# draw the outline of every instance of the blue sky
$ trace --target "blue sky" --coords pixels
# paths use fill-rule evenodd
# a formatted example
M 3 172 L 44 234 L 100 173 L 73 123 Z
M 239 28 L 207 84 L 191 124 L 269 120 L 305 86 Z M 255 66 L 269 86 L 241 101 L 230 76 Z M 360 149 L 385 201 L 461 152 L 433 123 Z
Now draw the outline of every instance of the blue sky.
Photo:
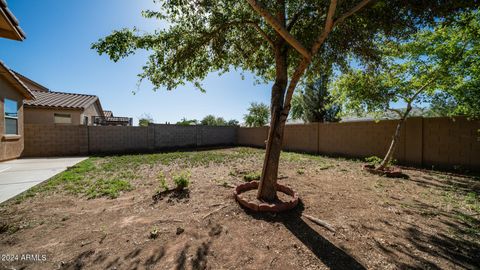
M 137 75 L 145 61 L 147 54 L 142 52 L 117 63 L 113 63 L 105 56 L 99 56 L 95 51 L 90 49 L 91 43 L 109 34 L 113 30 L 125 27 L 131 28 L 135 26 L 142 30 L 149 31 L 162 26 L 161 22 L 142 18 L 140 14 L 141 10 L 156 7 L 152 0 L 84 0 L 80 1 L 48 0 L 35 1 L 27 0 L 7 0 L 9 7 L 20 21 L 20 25 L 27 35 L 27 40 L 20 42 L 0 38 L 0 58 L 7 66 L 55 91 L 95 94 L 100 97 L 104 109 L 113 111 L 115 115 L 133 117 L 136 122 L 143 113 L 150 114 L 157 123 L 170 122 L 174 123 L 183 117 L 200 119 L 209 114 L 242 121 L 250 102 L 263 102 L 269 105 L 270 85 L 255 85 L 252 76 L 247 75 L 243 81 L 239 72 L 233 72 L 222 75 L 212 74 L 203 82 L 207 93 L 202 93 L 188 85 L 172 91 L 161 90 L 154 93 L 149 82 L 144 81 L 137 93 L 133 96 L 132 91 L 137 89 Z

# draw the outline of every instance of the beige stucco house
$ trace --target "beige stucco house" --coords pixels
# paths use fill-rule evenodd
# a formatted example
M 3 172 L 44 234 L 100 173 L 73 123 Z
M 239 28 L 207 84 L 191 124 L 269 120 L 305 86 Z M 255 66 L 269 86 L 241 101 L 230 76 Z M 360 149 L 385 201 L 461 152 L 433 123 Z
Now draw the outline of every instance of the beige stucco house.
M 24 147 L 24 110 L 23 99 L 32 100 L 34 97 L 29 88 L 1 61 L 0 62 L 0 152 L 0 161 L 4 160 L 13 159 L 19 157 L 23 151 Z M 0 0 L 0 38 L 5 38 L 22 41 L 25 37 L 24 33 L 18 25 L 18 21 L 8 8 L 5 1 Z
M 0 37 L 21 41 L 25 39 L 25 35 L 23 31 L 19 26 L 19 22 L 10 10 L 8 9 L 6 1 L 0 0 Z
M 32 91 L 36 99 L 26 101 L 24 106 L 25 116 L 24 120 L 25 124 L 47 124 L 70 125 L 94 125 L 93 117 L 104 116 L 103 110 L 98 97 L 94 95 L 79 94 L 48 91 Z
M 0 111 L 2 115 L 0 118 L 0 160 L 7 160 L 16 158 L 20 156 L 24 147 L 24 99 L 28 101 L 32 100 L 34 98 L 33 94 L 26 85 L 22 83 L 14 73 L 0 61 Z

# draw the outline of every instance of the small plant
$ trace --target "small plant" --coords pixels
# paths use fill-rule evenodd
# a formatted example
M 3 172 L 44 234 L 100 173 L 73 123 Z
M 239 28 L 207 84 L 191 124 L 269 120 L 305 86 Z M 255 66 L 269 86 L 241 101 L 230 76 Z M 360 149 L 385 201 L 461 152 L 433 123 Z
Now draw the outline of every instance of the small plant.
M 150 232 L 149 237 L 152 239 L 156 239 L 158 237 L 159 233 L 159 231 L 157 227 L 153 227 L 153 228 Z
M 157 178 L 159 181 L 160 188 L 164 190 L 164 191 L 168 191 L 169 189 L 168 185 L 167 184 L 165 176 L 163 172 L 160 172 L 157 177 Z
M 247 174 L 243 177 L 246 182 L 250 182 L 254 180 L 259 180 L 261 177 L 261 173 L 257 172 L 251 172 Z
M 376 156 L 373 156 L 365 158 L 365 160 L 368 164 L 369 165 L 376 167 L 380 165 L 383 160 L 380 158 Z M 394 165 L 397 161 L 397 160 L 392 158 L 389 162 L 388 161 L 387 167 L 390 167 Z
M 382 159 L 376 156 L 372 156 L 365 158 L 365 160 L 369 165 L 377 167 L 375 166 L 379 165 L 382 161 Z
M 188 187 L 190 183 L 190 179 L 191 175 L 190 172 L 186 171 L 188 172 L 182 172 L 173 176 L 173 181 L 175 185 L 177 190 L 180 191 Z
M 298 169 L 297 172 L 297 174 L 302 175 L 306 172 L 302 169 Z

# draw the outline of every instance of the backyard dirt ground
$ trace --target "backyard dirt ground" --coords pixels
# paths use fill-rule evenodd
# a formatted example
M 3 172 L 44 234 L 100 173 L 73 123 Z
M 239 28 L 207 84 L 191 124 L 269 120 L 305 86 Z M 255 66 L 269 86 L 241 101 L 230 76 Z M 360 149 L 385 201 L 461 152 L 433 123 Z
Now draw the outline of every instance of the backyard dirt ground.
M 295 189 L 300 195 L 301 203 L 295 210 L 280 214 L 258 214 L 244 210 L 234 200 L 232 186 L 257 177 L 262 167 L 263 150 L 247 148 L 232 148 L 205 151 L 98 157 L 91 158 L 27 192 L 0 205 L 0 269 L 366 269 L 478 269 L 480 265 L 480 204 L 479 200 L 480 178 L 463 176 L 426 170 L 404 169 L 409 179 L 392 179 L 369 174 L 361 170 L 362 161 L 283 152 L 279 174 L 281 183 Z M 154 196 L 164 186 L 175 187 L 172 179 L 180 176 L 190 179 L 187 191 Z M 323 219 L 336 229 L 334 233 L 304 218 L 301 213 Z

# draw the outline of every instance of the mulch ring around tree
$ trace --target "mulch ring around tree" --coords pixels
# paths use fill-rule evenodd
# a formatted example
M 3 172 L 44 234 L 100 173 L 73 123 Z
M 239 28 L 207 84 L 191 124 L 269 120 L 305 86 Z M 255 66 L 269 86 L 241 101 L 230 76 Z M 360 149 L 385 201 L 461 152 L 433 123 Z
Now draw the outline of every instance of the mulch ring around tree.
M 258 212 L 279 212 L 286 211 L 292 209 L 298 205 L 299 199 L 298 193 L 292 189 L 286 186 L 277 183 L 276 186 L 278 194 L 277 200 L 271 203 L 264 202 L 257 199 L 256 196 L 257 190 L 259 185 L 259 181 L 252 181 L 250 182 L 241 184 L 236 187 L 234 191 L 234 195 L 239 204 L 248 209 Z
M 396 167 L 387 167 L 383 169 L 379 169 L 374 166 L 375 165 L 366 164 L 362 166 L 362 170 L 366 171 L 373 174 L 384 176 L 392 178 L 408 178 L 408 175 L 404 174 L 401 169 L 400 169 Z

